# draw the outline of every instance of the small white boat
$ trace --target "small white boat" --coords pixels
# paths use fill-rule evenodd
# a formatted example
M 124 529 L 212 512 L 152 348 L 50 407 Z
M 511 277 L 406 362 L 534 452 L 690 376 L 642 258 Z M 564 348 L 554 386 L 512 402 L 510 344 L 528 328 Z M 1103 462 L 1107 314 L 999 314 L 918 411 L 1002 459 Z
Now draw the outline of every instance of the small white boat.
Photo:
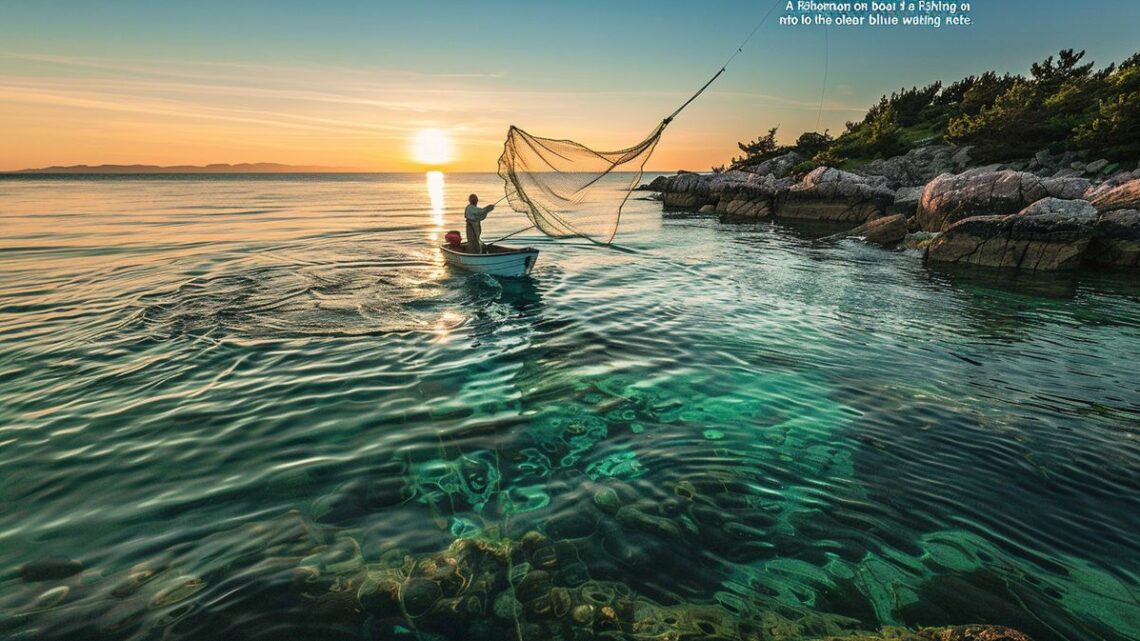
M 495 245 L 485 245 L 485 253 L 478 254 L 468 253 L 465 244 L 445 244 L 440 247 L 447 264 L 470 271 L 505 277 L 522 277 L 530 273 L 537 259 L 539 250 L 531 248 L 517 248 Z

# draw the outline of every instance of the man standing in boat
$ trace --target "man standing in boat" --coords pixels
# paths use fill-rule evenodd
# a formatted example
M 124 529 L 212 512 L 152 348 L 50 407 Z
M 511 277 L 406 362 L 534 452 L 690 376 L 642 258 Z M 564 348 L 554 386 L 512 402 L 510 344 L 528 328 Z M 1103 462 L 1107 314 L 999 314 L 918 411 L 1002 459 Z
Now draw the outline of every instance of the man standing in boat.
M 468 253 L 482 253 L 482 245 L 480 240 L 481 232 L 481 223 L 486 217 L 488 213 L 494 209 L 494 204 L 482 208 L 478 206 L 478 196 L 475 194 L 469 194 L 469 204 L 465 210 Z

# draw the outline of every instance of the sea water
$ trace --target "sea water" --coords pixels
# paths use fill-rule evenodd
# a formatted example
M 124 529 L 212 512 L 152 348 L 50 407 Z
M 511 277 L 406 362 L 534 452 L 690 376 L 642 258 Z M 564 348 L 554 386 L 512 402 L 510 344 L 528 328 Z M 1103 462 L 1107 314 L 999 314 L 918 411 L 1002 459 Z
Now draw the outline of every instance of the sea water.
M 817 231 L 770 223 L 734 225 L 636 198 L 628 204 L 615 249 L 522 234 L 511 241 L 542 250 L 531 278 L 513 281 L 452 271 L 436 249 L 446 231 L 459 228 L 468 192 L 494 202 L 503 190 L 493 174 L 0 178 L 0 630 L 9 638 L 78 638 L 94 628 L 102 638 L 431 638 L 434 613 L 403 612 L 385 629 L 380 615 L 357 619 L 361 577 L 402 576 L 406 592 L 423 560 L 463 541 L 548 541 L 555 580 L 584 595 L 587 586 L 609 586 L 638 603 L 739 617 L 839 617 L 860 629 L 984 622 L 1015 626 L 1042 640 L 1140 638 L 1140 385 L 1140 291 L 1131 277 L 1087 274 L 1032 278 L 929 270 L 917 256 L 846 241 L 813 244 Z M 524 611 L 488 592 L 465 603 L 463 639 Z M 526 227 L 526 219 L 501 205 L 484 224 L 487 239 Z M 513 595 L 531 563 L 509 566 Z

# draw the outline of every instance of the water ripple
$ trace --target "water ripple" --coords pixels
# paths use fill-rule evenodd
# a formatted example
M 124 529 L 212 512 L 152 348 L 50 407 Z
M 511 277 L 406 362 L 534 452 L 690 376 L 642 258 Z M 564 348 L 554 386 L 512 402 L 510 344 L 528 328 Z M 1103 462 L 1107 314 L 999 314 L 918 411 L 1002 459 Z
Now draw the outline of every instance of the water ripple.
M 80 638 L 94 626 L 107 638 L 200 638 L 203 629 L 249 639 L 279 630 L 291 638 L 356 638 L 362 630 L 335 618 L 317 626 L 307 603 L 282 600 L 314 550 L 339 550 L 348 568 L 445 549 L 455 539 L 541 532 L 576 556 L 563 575 L 618 584 L 661 607 L 699 603 L 742 617 L 755 610 L 849 617 L 863 627 L 989 622 L 1018 626 L 1039 639 L 1128 639 L 1140 636 L 1140 404 L 1135 364 L 1140 361 L 1140 293 L 1128 277 L 1092 275 L 1008 279 L 985 273 L 929 270 L 915 257 L 848 242 L 813 246 L 813 231 L 776 224 L 728 225 L 706 216 L 663 215 L 651 200 L 627 204 L 621 251 L 531 237 L 517 238 L 543 250 L 532 278 L 509 282 L 451 271 L 433 248 L 446 229 L 460 229 L 465 194 L 501 190 L 494 175 L 448 175 L 444 211 L 434 210 L 422 176 L 4 181 L 5 246 L 0 249 L 0 486 L 0 540 L 5 571 L 37 557 L 79 558 L 89 570 L 55 588 L 0 574 L 0 630 L 46 638 Z M 526 226 L 519 216 L 497 212 L 487 226 L 497 232 Z

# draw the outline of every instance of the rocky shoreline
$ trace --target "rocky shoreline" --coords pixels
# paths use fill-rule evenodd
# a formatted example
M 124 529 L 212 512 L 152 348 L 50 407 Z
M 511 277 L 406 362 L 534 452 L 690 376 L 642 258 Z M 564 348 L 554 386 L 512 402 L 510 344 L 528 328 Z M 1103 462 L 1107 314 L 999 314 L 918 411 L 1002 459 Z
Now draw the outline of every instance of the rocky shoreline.
M 1054 155 L 1044 150 L 1023 161 L 997 165 L 971 166 L 970 147 L 930 145 L 913 149 L 904 155 L 870 162 L 853 172 L 822 166 L 800 176 L 792 172 L 805 159 L 793 152 L 734 170 L 710 174 L 683 173 L 659 177 L 641 188 L 659 192 L 665 208 L 719 214 L 723 220 L 742 222 L 785 219 L 851 224 L 853 229 L 837 236 L 859 237 L 879 245 L 920 250 L 929 263 L 965 264 L 1009 270 L 1056 271 L 1096 268 L 1140 270 L 1140 164 L 1129 169 L 1103 159 L 1084 162 L 1076 152 Z

